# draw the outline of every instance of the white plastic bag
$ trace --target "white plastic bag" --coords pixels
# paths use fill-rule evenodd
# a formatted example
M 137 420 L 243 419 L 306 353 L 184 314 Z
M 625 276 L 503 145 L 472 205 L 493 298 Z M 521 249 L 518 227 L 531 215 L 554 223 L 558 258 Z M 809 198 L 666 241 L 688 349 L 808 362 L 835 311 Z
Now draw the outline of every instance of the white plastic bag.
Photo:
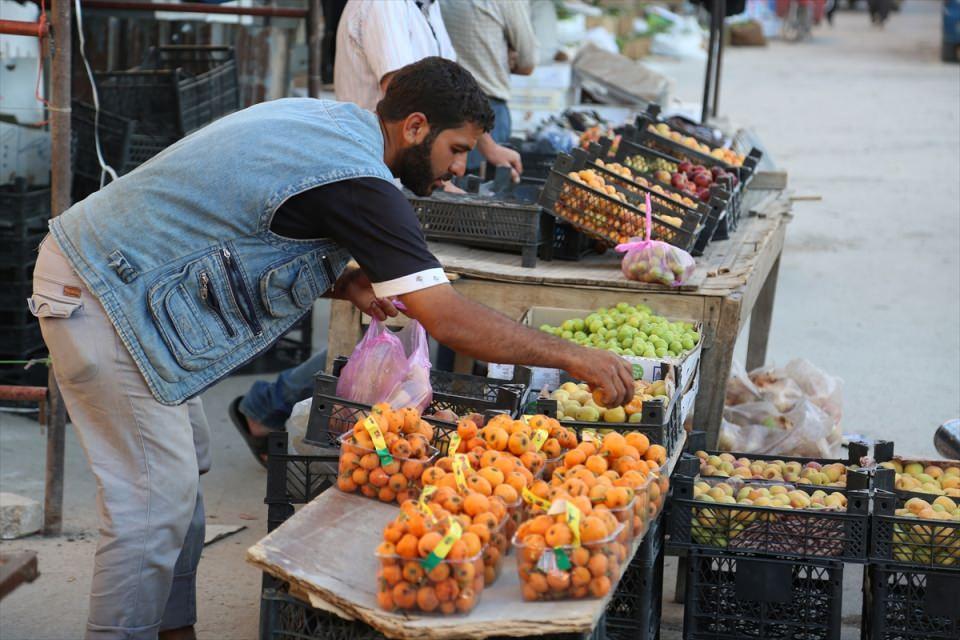
M 742 366 L 735 361 L 728 382 L 719 444 L 721 449 L 775 455 L 791 455 L 817 457 L 838 457 L 841 440 L 840 419 L 842 415 L 842 380 L 826 373 L 804 359 L 795 359 L 782 368 L 762 367 L 747 374 Z

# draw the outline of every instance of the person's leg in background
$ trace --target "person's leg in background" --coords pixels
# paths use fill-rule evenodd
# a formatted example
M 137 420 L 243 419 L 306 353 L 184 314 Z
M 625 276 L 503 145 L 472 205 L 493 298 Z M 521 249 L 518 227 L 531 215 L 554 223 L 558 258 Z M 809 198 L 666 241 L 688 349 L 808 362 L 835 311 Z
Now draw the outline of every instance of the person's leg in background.
M 322 10 L 324 21 L 324 30 L 321 42 L 321 81 L 325 84 L 332 84 L 334 76 L 334 67 L 336 44 L 336 34 L 340 18 L 346 4 L 347 0 L 322 0 Z
M 312 395 L 315 375 L 325 370 L 327 353 L 325 349 L 312 356 L 298 366 L 282 371 L 273 382 L 256 381 L 245 395 L 233 400 L 245 419 L 250 432 L 255 437 L 266 437 L 271 431 L 282 430 L 296 403 Z
M 204 434 L 195 434 L 188 405 L 164 406 L 152 396 L 141 374 L 96 298 L 89 292 L 49 237 L 42 246 L 35 268 L 31 308 L 39 320 L 68 413 L 96 478 L 100 531 L 90 595 L 90 606 L 86 640 L 154 640 L 158 635 L 172 588 L 175 570 L 197 510 L 200 464 L 196 445 L 206 442 Z M 173 622 L 182 626 L 175 634 L 164 633 L 164 637 L 191 638 L 194 616 L 181 615 Z M 194 611 L 196 605 L 183 604 Z

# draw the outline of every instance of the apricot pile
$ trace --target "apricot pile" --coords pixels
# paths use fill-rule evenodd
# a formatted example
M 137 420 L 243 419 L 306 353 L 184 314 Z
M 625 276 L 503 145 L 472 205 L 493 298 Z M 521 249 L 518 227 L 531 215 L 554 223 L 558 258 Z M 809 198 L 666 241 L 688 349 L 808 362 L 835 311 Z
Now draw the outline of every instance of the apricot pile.
M 568 599 L 601 598 L 607 595 L 619 579 L 623 564 L 627 559 L 629 544 L 623 540 L 624 525 L 618 521 L 612 511 L 603 506 L 595 506 L 587 496 L 562 496 L 580 511 L 579 532 L 579 545 L 575 544 L 574 534 L 564 513 L 553 515 L 537 515 L 521 524 L 514 538 L 523 599 L 530 601 Z
M 611 432 L 603 435 L 584 434 L 585 440 L 564 456 L 562 466 L 555 470 L 549 484 L 535 483 L 531 488 L 533 494 L 550 502 L 559 495 L 588 496 L 595 505 L 603 504 L 612 509 L 620 509 L 630 503 L 632 516 L 629 529 L 635 538 L 645 533 L 647 523 L 659 515 L 665 494 L 666 476 L 659 473 L 659 463 L 646 459 L 645 454 L 658 445 L 650 445 L 647 437 L 639 432 L 620 433 Z M 652 455 L 659 458 L 662 452 L 654 450 Z M 621 520 L 626 521 L 625 516 L 621 515 Z
M 433 434 L 433 427 L 422 419 L 416 409 L 408 408 L 393 410 L 387 404 L 378 404 L 373 407 L 368 419 L 375 421 L 391 458 L 388 462 L 377 452 L 373 438 L 365 425 L 368 416 L 361 417 L 350 431 L 342 436 L 338 472 L 337 487 L 344 492 L 360 492 L 366 497 L 379 499 L 384 502 L 401 502 L 418 496 L 424 471 L 438 453 L 430 444 Z
M 417 611 L 448 614 L 469 612 L 475 606 L 484 587 L 496 579 L 509 543 L 505 535 L 506 510 L 500 500 L 472 492 L 463 496 L 443 486 L 421 501 L 407 500 L 401 504 L 400 515 L 384 529 L 383 540 L 375 551 L 380 563 L 377 596 L 379 606 L 388 611 Z M 427 560 L 456 521 L 462 534 L 450 547 L 445 557 L 432 566 Z

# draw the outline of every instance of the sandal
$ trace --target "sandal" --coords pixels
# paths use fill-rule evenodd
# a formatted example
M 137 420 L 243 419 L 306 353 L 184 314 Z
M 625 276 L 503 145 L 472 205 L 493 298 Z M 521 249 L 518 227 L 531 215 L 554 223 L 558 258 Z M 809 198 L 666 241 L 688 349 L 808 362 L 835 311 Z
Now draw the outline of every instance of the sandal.
M 239 396 L 230 403 L 228 410 L 229 417 L 259 464 L 266 469 L 268 465 L 266 461 L 268 450 L 267 436 L 254 436 L 250 431 L 247 419 L 240 410 L 240 404 L 243 400 L 243 396 Z

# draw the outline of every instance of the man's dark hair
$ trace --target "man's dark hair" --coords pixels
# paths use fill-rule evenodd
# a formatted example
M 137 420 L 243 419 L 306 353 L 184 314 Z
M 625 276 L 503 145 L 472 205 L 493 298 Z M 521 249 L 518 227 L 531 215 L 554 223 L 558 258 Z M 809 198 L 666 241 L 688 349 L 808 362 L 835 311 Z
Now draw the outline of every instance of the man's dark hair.
M 391 78 L 384 97 L 376 106 L 377 113 L 385 122 L 395 122 L 405 119 L 410 113 L 421 112 L 426 116 L 434 135 L 446 129 L 459 128 L 469 122 L 475 124 L 486 133 L 493 129 L 494 115 L 487 99 L 471 74 L 457 63 L 434 55 L 408 65 L 398 70 Z

